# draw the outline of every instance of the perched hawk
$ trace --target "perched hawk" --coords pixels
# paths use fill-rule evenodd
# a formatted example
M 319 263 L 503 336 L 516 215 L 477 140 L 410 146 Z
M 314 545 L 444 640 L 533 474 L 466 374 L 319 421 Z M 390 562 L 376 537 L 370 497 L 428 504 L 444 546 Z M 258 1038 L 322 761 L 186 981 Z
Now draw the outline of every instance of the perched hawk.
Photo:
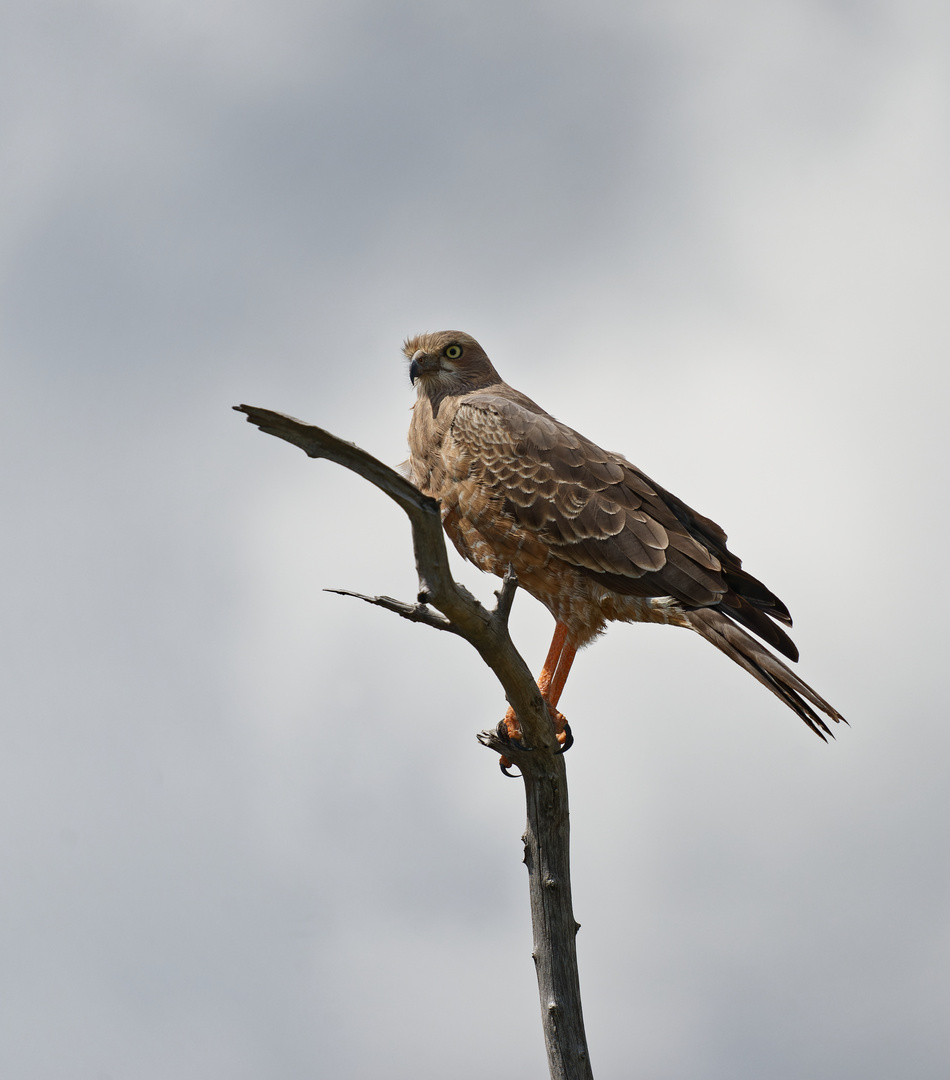
M 483 570 L 502 577 L 510 564 L 521 586 L 549 609 L 556 621 L 554 638 L 538 682 L 563 744 L 570 744 L 570 732 L 556 706 L 577 650 L 592 641 L 610 621 L 653 622 L 689 628 L 705 638 L 771 690 L 822 738 L 831 733 L 818 710 L 837 722 L 839 713 L 746 631 L 750 631 L 794 662 L 799 656 L 794 643 L 776 622 L 791 625 L 788 609 L 768 588 L 745 571 L 726 545 L 727 536 L 719 526 L 667 492 L 619 454 L 604 451 L 501 380 L 485 352 L 471 336 L 454 330 L 416 336 L 404 343 L 410 377 L 419 390 L 409 431 L 410 478 L 422 491 L 440 501 L 444 527 L 461 555 Z M 512 710 L 505 719 L 512 739 L 521 735 Z

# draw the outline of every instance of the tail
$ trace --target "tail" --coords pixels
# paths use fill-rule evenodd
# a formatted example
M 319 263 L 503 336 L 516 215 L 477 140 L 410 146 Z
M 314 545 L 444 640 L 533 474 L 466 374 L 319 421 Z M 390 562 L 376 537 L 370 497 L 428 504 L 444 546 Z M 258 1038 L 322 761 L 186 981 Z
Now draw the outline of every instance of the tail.
M 835 737 L 815 708 L 820 710 L 837 723 L 845 719 L 834 708 L 798 677 L 780 660 L 724 614 L 712 608 L 700 608 L 684 613 L 688 626 L 723 652 L 769 689 L 787 705 L 821 738 L 826 741 L 825 735 Z

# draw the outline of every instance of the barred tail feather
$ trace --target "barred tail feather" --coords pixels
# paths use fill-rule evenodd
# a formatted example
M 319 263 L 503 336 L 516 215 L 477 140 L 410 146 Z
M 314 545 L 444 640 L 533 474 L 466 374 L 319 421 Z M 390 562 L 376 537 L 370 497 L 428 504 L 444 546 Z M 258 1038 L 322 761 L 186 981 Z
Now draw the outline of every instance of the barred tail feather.
M 826 735 L 834 737 L 816 707 L 837 723 L 845 718 L 774 655 L 721 612 L 710 608 L 700 608 L 684 613 L 687 625 L 733 660 L 769 689 L 787 705 L 824 741 Z

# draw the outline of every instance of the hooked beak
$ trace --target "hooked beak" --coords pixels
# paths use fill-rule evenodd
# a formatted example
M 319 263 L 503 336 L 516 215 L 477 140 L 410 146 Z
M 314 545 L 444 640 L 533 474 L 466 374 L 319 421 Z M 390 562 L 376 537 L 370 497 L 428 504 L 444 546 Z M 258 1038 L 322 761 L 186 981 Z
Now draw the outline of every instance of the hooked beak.
M 409 370 L 410 381 L 414 385 L 415 382 L 425 370 L 434 365 L 422 363 L 426 358 L 425 351 L 420 349 L 415 352 L 411 359 Z

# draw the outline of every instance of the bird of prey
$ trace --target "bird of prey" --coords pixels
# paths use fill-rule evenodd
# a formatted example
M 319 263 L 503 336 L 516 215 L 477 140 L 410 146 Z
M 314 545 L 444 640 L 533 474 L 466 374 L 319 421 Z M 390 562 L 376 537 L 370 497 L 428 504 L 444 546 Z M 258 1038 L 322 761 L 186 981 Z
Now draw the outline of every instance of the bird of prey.
M 788 609 L 768 588 L 742 568 L 741 561 L 727 549 L 725 531 L 653 481 L 620 454 L 605 451 L 504 382 L 477 341 L 464 332 L 444 331 L 414 336 L 404 343 L 410 378 L 418 391 L 408 436 L 410 480 L 426 494 L 440 501 L 444 528 L 462 556 L 487 572 L 503 577 L 510 565 L 520 586 L 546 606 L 556 621 L 554 636 L 538 682 L 564 749 L 572 742 L 569 728 L 556 708 L 577 650 L 599 636 L 609 621 L 650 622 L 689 628 L 717 647 L 780 698 L 822 739 L 831 733 L 820 712 L 839 722 L 840 714 L 747 631 L 795 662 L 799 651 L 778 623 L 792 625 Z M 522 733 L 511 708 L 505 718 L 510 739 L 519 740 Z

